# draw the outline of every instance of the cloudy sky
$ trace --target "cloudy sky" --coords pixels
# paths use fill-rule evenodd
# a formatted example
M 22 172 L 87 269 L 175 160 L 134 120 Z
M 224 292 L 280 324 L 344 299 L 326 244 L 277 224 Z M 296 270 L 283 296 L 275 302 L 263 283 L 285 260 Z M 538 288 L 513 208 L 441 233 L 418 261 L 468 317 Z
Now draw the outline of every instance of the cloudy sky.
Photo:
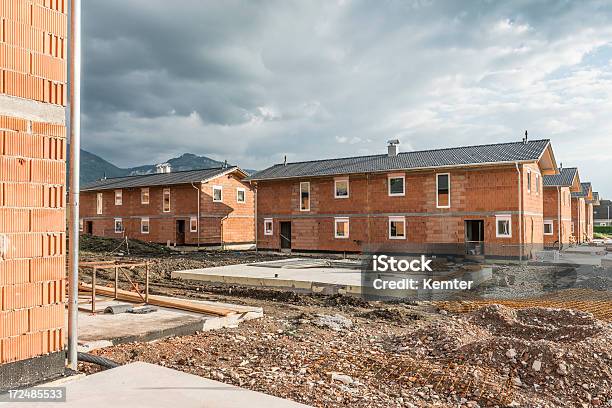
M 611 1 L 438 1 L 434 0 L 372 1 L 299 1 L 108 0 L 84 2 L 85 49 L 83 147 L 122 167 L 157 162 L 188 152 L 237 163 L 243 167 L 260 169 L 282 161 L 285 154 L 289 161 L 383 153 L 388 139 L 400 138 L 402 151 L 483 143 L 519 140 L 527 128 L 531 138 L 551 138 L 558 162 L 580 168 L 582 178 L 593 181 L 595 189 L 612 197 L 612 7 Z

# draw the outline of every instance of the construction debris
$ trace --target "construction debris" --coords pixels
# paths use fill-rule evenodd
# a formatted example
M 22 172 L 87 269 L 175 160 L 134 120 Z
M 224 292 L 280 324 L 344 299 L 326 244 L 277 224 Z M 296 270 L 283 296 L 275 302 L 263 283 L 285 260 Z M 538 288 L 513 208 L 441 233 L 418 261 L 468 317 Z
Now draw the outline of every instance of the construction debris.
M 133 343 L 100 350 L 99 354 L 121 362 L 136 361 L 152 362 L 209 378 L 317 406 L 333 407 L 354 406 L 417 407 L 560 406 L 579 406 L 599 401 L 603 405 L 612 398 L 612 328 L 587 313 L 543 308 L 512 309 L 504 306 L 489 305 L 465 314 L 448 313 L 427 303 L 409 305 L 376 303 L 360 306 L 333 306 L 324 301 L 304 305 L 242 298 L 242 302 L 257 304 L 265 308 L 268 317 L 244 323 L 237 328 L 168 339 L 151 344 Z M 418 314 L 419 319 L 404 318 Z

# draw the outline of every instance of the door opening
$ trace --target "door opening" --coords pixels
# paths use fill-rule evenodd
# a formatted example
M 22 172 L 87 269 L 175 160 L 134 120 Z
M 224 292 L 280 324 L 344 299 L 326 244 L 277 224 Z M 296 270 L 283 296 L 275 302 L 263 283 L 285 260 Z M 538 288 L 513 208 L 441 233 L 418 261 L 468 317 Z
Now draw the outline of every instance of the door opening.
M 176 220 L 176 244 L 179 245 L 184 245 L 185 243 L 185 220 Z
M 86 221 L 85 226 L 85 230 L 86 234 L 93 235 L 93 221 Z
M 484 255 L 484 220 L 465 220 L 465 235 L 466 253 L 467 255 L 480 256 Z
M 280 222 L 280 243 L 281 249 L 291 249 L 291 222 Z

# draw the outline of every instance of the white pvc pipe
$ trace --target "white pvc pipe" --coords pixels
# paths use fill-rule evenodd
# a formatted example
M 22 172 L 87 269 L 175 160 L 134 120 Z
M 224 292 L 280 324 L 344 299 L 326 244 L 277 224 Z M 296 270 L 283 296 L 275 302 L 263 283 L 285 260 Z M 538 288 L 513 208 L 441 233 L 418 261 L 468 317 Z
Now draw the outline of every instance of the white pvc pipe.
M 79 251 L 79 193 L 80 187 L 79 183 L 80 171 L 80 125 L 81 107 L 80 103 L 81 85 L 81 0 L 70 0 L 70 36 L 69 40 L 70 64 L 70 75 L 69 79 L 70 93 L 70 138 L 69 161 L 69 258 L 68 284 L 69 288 L 68 301 L 68 364 L 71 369 L 77 370 L 78 308 L 78 273 Z

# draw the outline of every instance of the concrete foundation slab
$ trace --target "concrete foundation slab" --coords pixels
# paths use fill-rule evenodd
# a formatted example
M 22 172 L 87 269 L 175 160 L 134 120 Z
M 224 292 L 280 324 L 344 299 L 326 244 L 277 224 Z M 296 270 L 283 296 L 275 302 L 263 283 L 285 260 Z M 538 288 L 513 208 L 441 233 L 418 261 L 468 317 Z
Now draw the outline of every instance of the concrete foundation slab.
M 178 279 L 200 281 L 209 283 L 272 288 L 308 293 L 356 295 L 362 295 L 364 291 L 359 261 L 301 258 L 291 258 L 274 261 L 178 271 L 171 272 L 171 278 Z M 454 276 L 463 280 L 472 280 L 476 286 L 486 280 L 491 279 L 492 273 L 491 268 L 485 268 L 475 272 L 467 272 L 461 276 Z M 410 275 L 385 273 L 385 277 L 413 277 L 419 279 L 427 276 L 422 274 L 414 274 Z M 403 297 L 407 295 L 405 291 L 397 291 L 397 297 Z M 432 273 L 427 277 L 433 277 L 438 273 Z M 416 291 L 413 295 L 420 296 Z
M 227 305 L 238 312 L 227 316 L 207 315 L 175 309 L 161 307 L 157 307 L 157 311 L 145 314 L 136 314 L 128 313 L 110 314 L 104 313 L 104 309 L 109 306 L 130 303 L 122 300 L 115 300 L 100 296 L 96 297 L 96 315 L 86 309 L 91 309 L 90 296 L 83 296 L 80 300 L 80 305 L 78 325 L 79 329 L 79 350 L 84 352 L 112 345 L 136 341 L 150 341 L 169 336 L 193 334 L 197 331 L 202 331 L 216 329 L 223 327 L 234 327 L 243 321 L 263 317 L 263 309 L 261 308 L 193 300 L 194 303 L 207 304 L 223 307 Z
M 248 390 L 148 363 L 137 362 L 60 384 L 66 387 L 66 402 L 56 403 L 45 402 L 28 404 L 29 407 L 51 408 L 55 406 L 63 408 L 82 408 L 133 407 L 164 408 L 168 407 L 197 408 L 205 407 L 226 408 L 258 407 L 265 408 L 302 408 L 308 406 L 261 393 Z

